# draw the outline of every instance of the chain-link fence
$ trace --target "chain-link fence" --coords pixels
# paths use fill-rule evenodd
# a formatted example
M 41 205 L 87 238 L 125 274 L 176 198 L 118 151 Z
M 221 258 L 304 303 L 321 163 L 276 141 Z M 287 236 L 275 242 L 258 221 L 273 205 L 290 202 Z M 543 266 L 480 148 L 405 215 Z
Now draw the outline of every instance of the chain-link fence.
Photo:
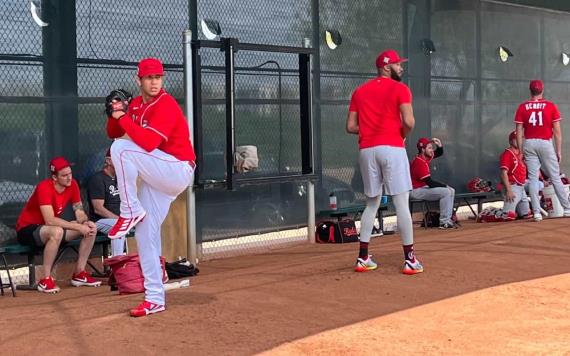
M 391 47 L 410 58 L 404 78 L 412 89 L 417 123 L 413 135 L 407 142 L 410 157 L 414 155 L 415 139 L 424 136 L 439 137 L 445 145 L 445 155 L 433 162 L 433 177 L 450 183 L 460 192 L 465 190 L 465 182 L 474 175 L 498 181 L 498 156 L 506 145 L 516 106 L 528 96 L 528 79 L 541 78 L 546 82 L 546 96 L 556 102 L 563 114 L 570 110 L 570 73 L 561 60 L 562 52 L 569 52 L 570 29 L 567 25 L 570 15 L 566 12 L 516 6 L 494 1 L 444 0 L 360 0 L 234 1 L 176 0 L 165 2 L 146 0 L 119 3 L 105 0 L 59 1 L 53 0 L 33 1 L 39 17 L 49 25 L 42 27 L 32 18 L 29 1 L 5 0 L 0 5 L 5 20 L 0 30 L 0 68 L 5 78 L 0 84 L 0 241 L 13 240 L 16 217 L 37 183 L 47 176 L 46 164 L 52 156 L 62 154 L 75 163 L 74 174 L 81 183 L 100 167 L 110 140 L 106 137 L 102 99 L 112 89 L 121 87 L 136 93 L 135 70 L 138 59 L 153 56 L 163 59 L 167 72 L 166 89 L 183 103 L 182 30 L 193 29 L 196 39 L 205 39 L 200 23 L 204 18 L 218 21 L 224 37 L 237 37 L 241 42 L 300 47 L 307 38 L 319 52 L 313 58 L 313 106 L 317 210 L 326 208 L 329 192 L 336 191 L 340 206 L 361 204 L 364 197 L 357 162 L 357 138 L 344 132 L 350 94 L 358 85 L 375 76 L 374 60 L 380 50 Z M 298 62 L 295 55 L 242 51 L 236 53 L 236 144 L 258 146 L 260 175 L 300 171 Z M 279 231 L 261 239 L 263 245 L 292 239 L 285 230 L 306 225 L 306 184 L 286 182 L 247 186 L 231 191 L 218 187 L 197 190 L 198 239 L 222 250 L 230 243 L 221 240 Z M 218 181 L 225 178 L 225 109 L 224 54 L 218 50 L 201 48 L 201 99 L 203 146 L 195 148 L 204 156 L 200 179 Z M 325 45 L 324 30 L 339 30 L 343 43 L 332 51 Z M 506 62 L 498 60 L 498 46 L 505 46 L 515 55 Z M 426 56 L 421 45 L 423 39 L 433 40 L 436 51 Z M 540 1 L 512 1 L 540 7 Z M 570 168 L 566 159 L 562 162 L 563 172 Z M 565 139 L 563 149 L 567 153 L 570 140 Z M 303 239 L 306 232 L 299 232 L 296 240 Z M 253 237 L 245 243 L 255 244 Z M 557 9 L 570 10 L 559 4 Z

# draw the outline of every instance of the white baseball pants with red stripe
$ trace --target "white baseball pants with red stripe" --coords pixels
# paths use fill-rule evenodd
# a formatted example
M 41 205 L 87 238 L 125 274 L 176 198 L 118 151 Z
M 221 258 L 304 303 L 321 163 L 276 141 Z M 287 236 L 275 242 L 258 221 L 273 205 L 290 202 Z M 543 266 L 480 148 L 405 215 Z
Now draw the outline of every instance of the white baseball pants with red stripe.
M 161 225 L 167 215 L 172 201 L 193 182 L 194 170 L 188 161 L 181 161 L 169 154 L 157 149 L 148 152 L 130 140 L 122 139 L 116 139 L 111 147 L 111 155 L 116 172 L 117 182 L 121 200 L 121 216 L 127 218 L 134 217 L 146 212 L 144 220 L 137 224 L 135 234 L 142 271 L 145 279 L 145 300 L 160 305 L 165 305 L 165 293 L 162 278 L 162 271 L 160 262 L 161 248 Z M 137 176 L 141 179 L 140 185 L 137 190 Z

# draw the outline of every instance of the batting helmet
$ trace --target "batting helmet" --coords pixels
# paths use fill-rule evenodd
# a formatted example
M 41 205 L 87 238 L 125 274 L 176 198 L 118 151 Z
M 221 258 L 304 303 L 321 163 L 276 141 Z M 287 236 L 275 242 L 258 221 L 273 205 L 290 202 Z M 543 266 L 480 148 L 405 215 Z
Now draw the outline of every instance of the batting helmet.
M 493 190 L 492 186 L 492 182 L 488 181 L 485 181 L 479 177 L 474 177 L 476 178 L 472 178 L 467 184 L 467 187 L 470 192 L 489 192 Z

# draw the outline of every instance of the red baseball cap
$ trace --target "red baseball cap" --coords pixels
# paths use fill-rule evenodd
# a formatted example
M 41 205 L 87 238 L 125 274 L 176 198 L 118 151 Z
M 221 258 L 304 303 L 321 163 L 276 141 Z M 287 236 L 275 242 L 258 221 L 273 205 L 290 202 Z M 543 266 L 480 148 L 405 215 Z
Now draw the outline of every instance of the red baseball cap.
M 540 80 L 532 80 L 529 85 L 529 89 L 534 92 L 538 93 L 542 93 L 544 89 L 544 85 L 542 81 Z
M 145 58 L 140 61 L 138 65 L 138 72 L 137 74 L 139 78 L 150 75 L 159 75 L 164 76 L 164 70 L 163 65 L 159 59 L 153 58 Z
M 428 138 L 423 137 L 419 139 L 417 143 L 417 147 L 418 151 L 421 151 L 421 149 L 427 147 L 431 142 L 432 141 Z
M 408 61 L 408 59 L 404 58 L 400 58 L 400 57 L 396 51 L 392 49 L 389 49 L 379 54 L 376 60 L 376 67 L 379 68 L 389 64 L 400 63 Z
M 509 135 L 509 142 L 515 139 L 516 139 L 516 131 L 512 131 Z
M 56 174 L 61 170 L 65 168 L 70 167 L 71 165 L 64 157 L 60 156 L 61 157 L 56 157 L 51 160 L 49 166 L 50 171 L 52 174 Z

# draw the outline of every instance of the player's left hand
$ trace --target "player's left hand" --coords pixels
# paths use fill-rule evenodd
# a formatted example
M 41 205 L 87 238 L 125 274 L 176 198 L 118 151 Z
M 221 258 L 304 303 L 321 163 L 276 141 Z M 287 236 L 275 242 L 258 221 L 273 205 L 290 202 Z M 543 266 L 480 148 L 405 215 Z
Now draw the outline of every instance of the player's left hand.
M 95 236 L 97 232 L 97 227 L 95 223 L 91 221 L 87 221 L 83 223 L 83 224 L 89 227 L 90 232 L 89 233 L 90 236 Z
M 440 139 L 436 138 L 432 138 L 432 142 L 436 144 L 438 147 L 442 147 L 442 143 Z
M 128 109 L 128 106 L 132 98 L 132 94 L 122 89 L 112 90 L 105 100 L 105 111 L 108 117 L 111 117 L 117 119 L 125 115 Z

